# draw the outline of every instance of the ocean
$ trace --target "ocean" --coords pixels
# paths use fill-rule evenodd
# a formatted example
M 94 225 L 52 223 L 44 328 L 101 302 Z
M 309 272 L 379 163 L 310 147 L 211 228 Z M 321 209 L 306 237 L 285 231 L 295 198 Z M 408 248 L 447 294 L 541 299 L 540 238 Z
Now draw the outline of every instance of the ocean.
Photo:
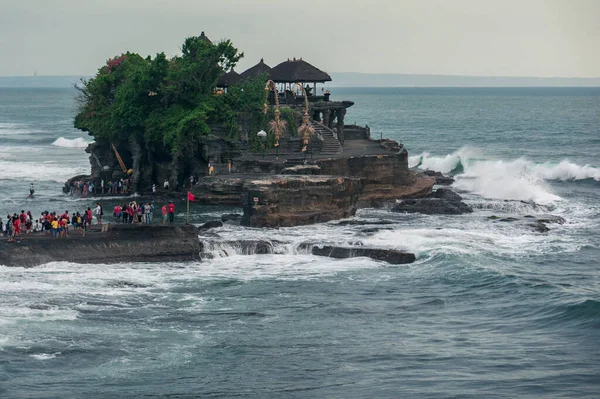
M 245 256 L 234 246 L 215 246 L 212 260 L 184 263 L 74 264 L 60 261 L 29 269 L 0 266 L 0 398 L 229 397 L 294 398 L 599 398 L 600 386 L 600 88 L 332 88 L 332 99 L 356 101 L 345 117 L 347 123 L 369 124 L 373 136 L 398 140 L 407 148 L 411 167 L 436 170 L 456 177 L 452 187 L 476 210 L 472 214 L 455 216 L 407 215 L 372 209 L 359 210 L 356 220 L 393 222 L 374 232 L 359 225 L 322 224 L 273 230 L 247 228 L 226 224 L 215 231 L 225 239 L 276 239 L 277 254 Z M 37 215 L 44 210 L 77 211 L 92 205 L 95 200 L 69 197 L 60 191 L 65 179 L 90 169 L 85 147 L 93 138 L 72 128 L 75 105 L 73 88 L 0 89 L 0 216 L 26 209 Z M 305 240 L 401 249 L 416 253 L 415 264 L 395 266 L 364 258 L 338 260 L 303 254 L 296 246 Z M 549 224 L 545 235 L 514 219 L 549 214 L 565 218 L 565 224 Z M 194 224 L 240 209 L 192 205 Z M 36 198 L 27 199 L 31 181 L 35 184 Z M 184 207 L 179 204 L 176 217 L 182 220 Z M 120 198 L 106 199 L 109 210 Z

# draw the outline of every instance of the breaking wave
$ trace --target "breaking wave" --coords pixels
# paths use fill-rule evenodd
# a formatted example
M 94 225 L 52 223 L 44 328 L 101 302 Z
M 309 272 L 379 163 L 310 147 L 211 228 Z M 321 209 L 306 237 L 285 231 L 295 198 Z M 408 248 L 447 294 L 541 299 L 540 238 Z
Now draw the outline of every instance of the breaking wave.
M 37 181 L 50 181 L 62 183 L 71 177 L 80 174 L 90 173 L 88 166 L 72 167 L 54 161 L 36 162 L 16 162 L 0 160 L 0 180 L 14 180 Z
M 83 138 L 67 139 L 63 137 L 59 137 L 59 138 L 55 140 L 52 144 L 52 146 L 68 148 L 86 148 L 90 143 Z
M 456 180 L 454 187 L 460 190 L 468 191 L 489 199 L 531 201 L 540 204 L 550 204 L 562 198 L 552 193 L 547 181 L 600 180 L 600 168 L 588 165 L 583 166 L 564 160 L 558 163 L 535 163 L 524 158 L 520 158 L 512 160 L 494 160 L 484 159 L 482 150 L 470 147 L 463 147 L 455 152 L 441 157 L 432 156 L 428 153 L 410 157 L 409 166 L 455 175 Z

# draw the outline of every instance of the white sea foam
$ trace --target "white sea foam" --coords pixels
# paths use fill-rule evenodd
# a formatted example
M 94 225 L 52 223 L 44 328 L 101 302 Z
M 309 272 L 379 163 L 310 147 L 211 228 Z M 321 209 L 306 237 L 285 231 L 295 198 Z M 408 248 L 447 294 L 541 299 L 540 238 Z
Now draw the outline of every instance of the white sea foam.
M 442 157 L 431 156 L 429 152 L 425 152 L 420 155 L 409 157 L 409 167 L 418 167 L 424 170 L 432 170 L 447 174 L 451 172 L 461 165 L 465 165 L 475 161 L 483 156 L 483 151 L 477 148 L 469 146 L 464 146 L 455 152 Z
M 40 181 L 50 181 L 64 183 L 66 180 L 75 175 L 89 173 L 89 166 L 82 165 L 78 167 L 62 164 L 58 161 L 32 162 L 19 162 L 0 160 L 0 179 L 11 180 Z
M 60 354 L 60 352 L 56 352 L 51 354 L 47 353 L 34 354 L 30 355 L 32 357 L 38 360 L 47 360 L 51 359 L 56 358 L 56 356 Z
M 85 148 L 92 142 L 88 141 L 87 141 L 83 138 L 67 139 L 63 137 L 59 137 L 59 138 L 55 140 L 52 144 L 52 146 L 68 148 Z
M 428 153 L 410 157 L 409 164 L 413 167 L 417 166 L 421 169 L 428 169 L 445 173 L 449 173 L 461 168 L 463 173 L 459 173 L 455 176 L 456 180 L 454 187 L 460 190 L 468 191 L 489 199 L 530 201 L 540 204 L 550 204 L 562 199 L 552 192 L 546 181 L 557 180 L 570 180 L 593 179 L 600 182 L 600 169 L 589 165 L 582 166 L 563 159 L 560 163 L 549 163 L 537 164 L 524 158 L 509 160 L 491 160 L 483 158 L 483 151 L 469 147 L 463 147 L 455 152 L 441 157 L 432 156 Z
M 30 134 L 34 134 L 43 133 L 43 131 L 36 129 L 31 129 L 30 125 L 17 123 L 0 123 L 0 136 L 24 135 Z

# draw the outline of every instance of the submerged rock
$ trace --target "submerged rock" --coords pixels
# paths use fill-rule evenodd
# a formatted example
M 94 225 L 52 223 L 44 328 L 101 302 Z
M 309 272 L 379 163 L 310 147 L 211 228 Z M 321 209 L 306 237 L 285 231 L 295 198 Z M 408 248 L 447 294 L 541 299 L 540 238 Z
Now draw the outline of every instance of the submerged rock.
M 340 259 L 359 257 L 368 257 L 375 260 L 384 261 L 391 264 L 406 264 L 414 262 L 416 258 L 414 254 L 396 250 L 359 247 L 350 247 L 330 246 L 328 245 L 322 246 L 307 244 L 303 244 L 314 255 L 325 256 Z
M 534 231 L 541 233 L 546 233 L 551 230 L 545 225 L 547 224 L 540 222 L 536 222 L 538 223 L 529 224 L 528 226 L 532 227 Z
M 370 225 L 388 225 L 395 224 L 396 222 L 388 220 L 345 220 L 335 223 L 336 225 L 343 226 L 352 226 L 359 225 L 357 226 Z
M 222 227 L 223 225 L 224 224 L 220 221 L 209 221 L 200 226 L 198 228 L 199 231 L 213 228 Z
M 200 244 L 200 256 L 204 259 L 208 259 L 213 258 L 215 254 L 219 253 L 228 256 L 236 254 L 241 255 L 255 255 L 270 254 L 274 253 L 274 244 L 276 241 L 272 242 L 265 240 L 228 240 L 224 241 L 204 240 L 201 239 Z
M 230 221 L 240 220 L 242 218 L 242 214 L 232 213 L 228 214 L 223 214 L 221 217 L 221 221 L 224 223 Z

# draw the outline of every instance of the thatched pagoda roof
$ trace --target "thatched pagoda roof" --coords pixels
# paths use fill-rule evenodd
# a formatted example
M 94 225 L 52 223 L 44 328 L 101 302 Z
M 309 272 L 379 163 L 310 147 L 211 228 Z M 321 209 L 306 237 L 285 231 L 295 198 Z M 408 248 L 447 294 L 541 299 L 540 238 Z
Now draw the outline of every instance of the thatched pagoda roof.
M 218 81 L 217 86 L 217 87 L 221 87 L 224 88 L 232 86 L 240 82 L 241 80 L 240 74 L 239 74 L 232 69 L 231 71 L 222 75 Z
M 297 59 L 289 60 L 288 60 L 279 64 L 271 69 L 270 79 L 277 83 L 298 83 L 319 82 L 321 83 L 332 80 L 329 74 L 320 70 L 302 59 Z
M 200 36 L 200 40 L 201 39 L 211 44 L 213 44 L 211 40 L 205 35 L 204 31 L 202 31 Z
M 270 76 L 271 67 L 264 63 L 264 59 L 261 58 L 260 62 L 240 74 L 240 77 L 245 80 L 246 79 L 251 79 L 263 74 L 267 75 L 267 80 Z

